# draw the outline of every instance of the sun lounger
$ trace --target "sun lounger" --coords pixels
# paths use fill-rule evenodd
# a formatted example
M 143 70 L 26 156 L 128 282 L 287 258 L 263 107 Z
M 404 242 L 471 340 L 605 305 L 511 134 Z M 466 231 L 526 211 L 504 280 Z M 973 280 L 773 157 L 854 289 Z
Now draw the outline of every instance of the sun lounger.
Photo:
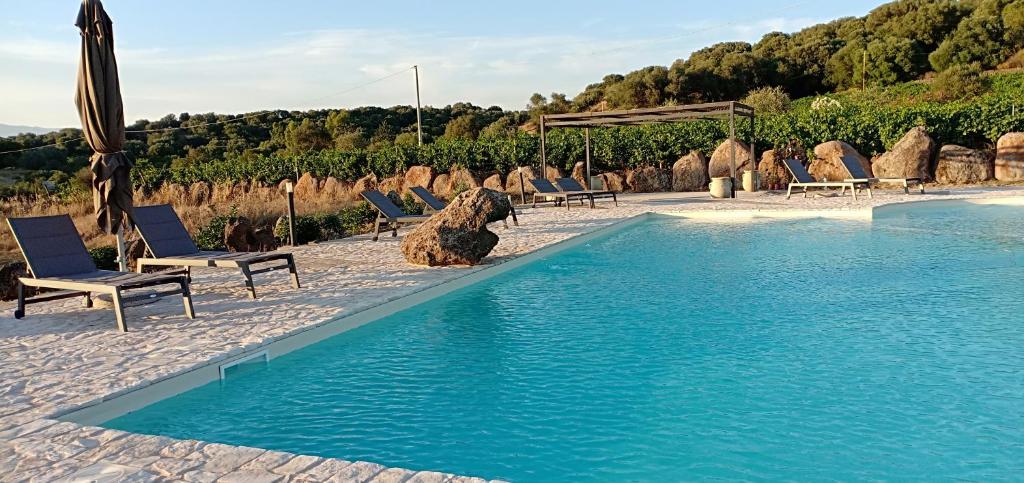
M 124 304 L 138 300 L 177 295 L 182 295 L 186 316 L 191 319 L 194 315 L 187 276 L 183 274 L 146 274 L 99 270 L 95 265 L 69 215 L 24 218 L 9 218 L 8 223 L 25 258 L 30 276 L 20 277 L 17 289 L 18 301 L 14 316 L 19 319 L 25 317 L 25 305 L 82 296 L 86 307 L 92 307 L 91 293 L 110 294 L 118 328 L 125 333 L 128 329 L 124 314 Z M 163 285 L 177 285 L 174 289 L 128 296 L 124 292 Z M 47 293 L 29 299 L 25 298 L 25 287 L 55 289 L 59 292 Z
M 808 192 L 808 188 L 840 188 L 843 195 L 846 189 L 850 189 L 855 200 L 857 199 L 857 188 L 863 188 L 867 189 L 870 198 L 872 196 L 870 184 L 864 181 L 847 181 L 837 182 L 827 181 L 821 182 L 817 181 L 808 173 L 799 160 L 795 159 L 784 159 L 784 165 L 796 181 L 789 183 L 787 194 L 787 199 L 790 199 L 794 187 L 803 188 L 804 197 L 806 197 Z
M 579 200 L 583 205 L 583 200 L 589 199 L 591 208 L 594 208 L 594 198 L 592 194 L 588 192 L 584 192 L 562 191 L 556 188 L 551 182 L 546 179 L 531 179 L 529 181 L 536 191 L 533 194 L 533 207 L 536 207 L 539 198 L 543 202 L 553 202 L 556 206 L 564 200 L 568 211 L 572 200 Z
M 841 159 L 843 165 L 851 176 L 847 181 L 860 182 L 867 183 L 873 186 L 882 183 L 891 183 L 901 185 L 904 189 L 905 193 L 909 194 L 909 188 L 912 183 L 920 189 L 921 194 L 925 194 L 923 178 L 877 177 L 872 177 L 868 176 L 859 162 L 854 158 L 850 156 L 842 156 Z
M 558 188 L 565 192 L 576 192 L 589 193 L 593 199 L 602 199 L 611 198 L 617 207 L 617 197 L 615 192 L 606 190 L 590 190 L 581 185 L 575 178 L 560 178 L 555 181 Z
M 422 187 L 417 186 L 410 188 L 410 193 L 425 205 L 425 211 L 432 214 L 441 211 L 447 206 L 444 202 L 438 199 L 429 191 Z M 508 197 L 511 208 L 510 214 L 513 219 L 515 225 L 519 226 L 514 206 L 511 201 L 511 196 Z M 508 228 L 507 220 L 502 220 L 506 229 Z
M 388 197 L 376 190 L 368 190 L 361 193 L 364 199 L 365 199 L 378 210 L 378 216 L 374 224 L 374 230 L 373 241 L 378 241 L 381 226 L 389 227 L 392 231 L 392 236 L 395 237 L 400 224 L 414 224 L 421 223 L 429 219 L 431 215 L 408 215 L 400 208 L 393 203 Z
M 142 238 L 151 257 L 140 258 L 137 262 L 137 271 L 141 273 L 145 266 L 182 267 L 189 276 L 192 267 L 212 267 L 237 269 L 241 271 L 250 298 L 256 299 L 255 287 L 251 276 L 268 272 L 287 269 L 291 275 L 291 283 L 294 288 L 300 288 L 293 254 L 283 252 L 268 252 L 264 253 L 244 252 L 202 251 L 197 248 L 172 206 L 166 205 L 135 207 L 133 220 Z M 269 262 L 284 262 L 268 266 L 262 266 Z

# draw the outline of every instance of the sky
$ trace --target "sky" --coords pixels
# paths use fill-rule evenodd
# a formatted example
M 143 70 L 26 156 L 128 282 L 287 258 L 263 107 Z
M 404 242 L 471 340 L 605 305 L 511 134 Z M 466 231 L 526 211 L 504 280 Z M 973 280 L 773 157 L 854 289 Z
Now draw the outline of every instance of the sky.
M 367 105 L 413 105 L 416 99 L 412 65 L 419 65 L 423 105 L 442 106 L 457 102 L 522 109 L 532 93 L 565 93 L 571 97 L 609 73 L 624 73 L 650 65 L 668 65 L 697 49 L 722 41 L 755 41 L 770 31 L 791 31 L 844 16 L 863 16 L 882 0 L 807 1 L 795 0 L 646 0 L 564 0 L 499 2 L 462 0 L 344 1 L 311 0 L 104 0 L 104 4 L 113 21 L 127 122 L 185 112 L 241 113 L 267 109 L 345 108 Z M 0 123 L 59 128 L 79 125 L 73 101 L 80 38 L 74 23 L 80 2 L 72 0 L 0 0 Z

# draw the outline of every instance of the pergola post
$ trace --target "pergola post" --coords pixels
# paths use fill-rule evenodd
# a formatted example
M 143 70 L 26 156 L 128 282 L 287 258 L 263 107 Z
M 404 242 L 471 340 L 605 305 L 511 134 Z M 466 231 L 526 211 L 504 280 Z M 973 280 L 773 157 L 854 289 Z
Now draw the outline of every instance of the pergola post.
M 731 198 L 736 198 L 736 143 L 735 120 L 735 103 L 730 101 L 729 110 L 729 122 L 730 134 L 729 132 L 731 158 L 730 159 L 731 194 Z
M 540 179 L 546 179 L 546 141 L 545 120 L 544 116 L 541 116 L 540 121 L 540 136 L 541 166 Z
M 751 109 L 750 120 L 750 130 L 749 143 L 752 179 L 752 183 L 756 189 L 757 180 L 752 177 L 759 175 L 753 174 L 757 171 L 758 165 L 755 144 L 756 140 L 755 127 L 755 114 L 753 109 Z
M 593 189 L 591 181 L 591 148 L 590 129 L 588 126 L 585 130 L 585 176 L 586 178 L 585 185 L 589 191 Z

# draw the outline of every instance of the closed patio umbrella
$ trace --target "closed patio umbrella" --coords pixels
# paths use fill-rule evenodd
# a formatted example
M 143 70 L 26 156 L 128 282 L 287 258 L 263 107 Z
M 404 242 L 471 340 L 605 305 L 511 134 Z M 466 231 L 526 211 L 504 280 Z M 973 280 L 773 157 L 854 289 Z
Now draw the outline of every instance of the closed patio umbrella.
M 81 120 L 84 137 L 94 151 L 90 161 L 93 175 L 92 187 L 97 224 L 105 233 L 118 235 L 119 262 L 121 270 L 126 270 L 123 233 L 126 228 L 131 230 L 130 219 L 133 203 L 133 191 L 130 178 L 132 163 L 123 151 L 125 140 L 125 124 L 114 47 L 112 23 L 100 0 L 83 0 L 76 23 L 81 32 L 81 48 L 76 97 L 76 103 Z

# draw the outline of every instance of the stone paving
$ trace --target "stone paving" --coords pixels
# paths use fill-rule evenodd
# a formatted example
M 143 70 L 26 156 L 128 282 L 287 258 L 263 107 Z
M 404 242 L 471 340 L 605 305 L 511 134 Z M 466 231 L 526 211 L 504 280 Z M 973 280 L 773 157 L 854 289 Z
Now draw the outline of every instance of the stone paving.
M 505 230 L 498 224 L 491 227 L 502 238 L 493 254 L 479 267 L 429 268 L 409 266 L 402 258 L 397 239 L 384 236 L 376 243 L 363 236 L 294 248 L 304 288 L 293 291 L 282 272 L 257 276 L 258 301 L 247 300 L 240 276 L 229 270 L 195 270 L 193 286 L 197 319 L 183 318 L 180 301 L 170 298 L 126 310 L 130 333 L 118 333 L 109 309 L 82 309 L 77 299 L 30 306 L 26 319 L 12 319 L 13 303 L 0 304 L 0 481 L 123 481 L 254 482 L 301 481 L 403 482 L 469 482 L 486 480 L 430 471 L 387 468 L 376 463 L 304 456 L 260 449 L 142 435 L 60 421 L 54 419 L 73 411 L 352 314 L 495 265 L 512 258 L 644 213 L 699 213 L 758 212 L 764 214 L 813 210 L 836 214 L 864 212 L 883 204 L 942 199 L 1019 197 L 1024 201 L 1024 187 L 960 189 L 908 195 L 896 191 L 876 192 L 875 198 L 817 197 L 788 199 L 777 193 L 742 194 L 738 200 L 713 200 L 702 194 L 671 193 L 621 196 L 619 208 L 603 202 L 594 210 L 579 207 L 522 209 L 520 226 Z

